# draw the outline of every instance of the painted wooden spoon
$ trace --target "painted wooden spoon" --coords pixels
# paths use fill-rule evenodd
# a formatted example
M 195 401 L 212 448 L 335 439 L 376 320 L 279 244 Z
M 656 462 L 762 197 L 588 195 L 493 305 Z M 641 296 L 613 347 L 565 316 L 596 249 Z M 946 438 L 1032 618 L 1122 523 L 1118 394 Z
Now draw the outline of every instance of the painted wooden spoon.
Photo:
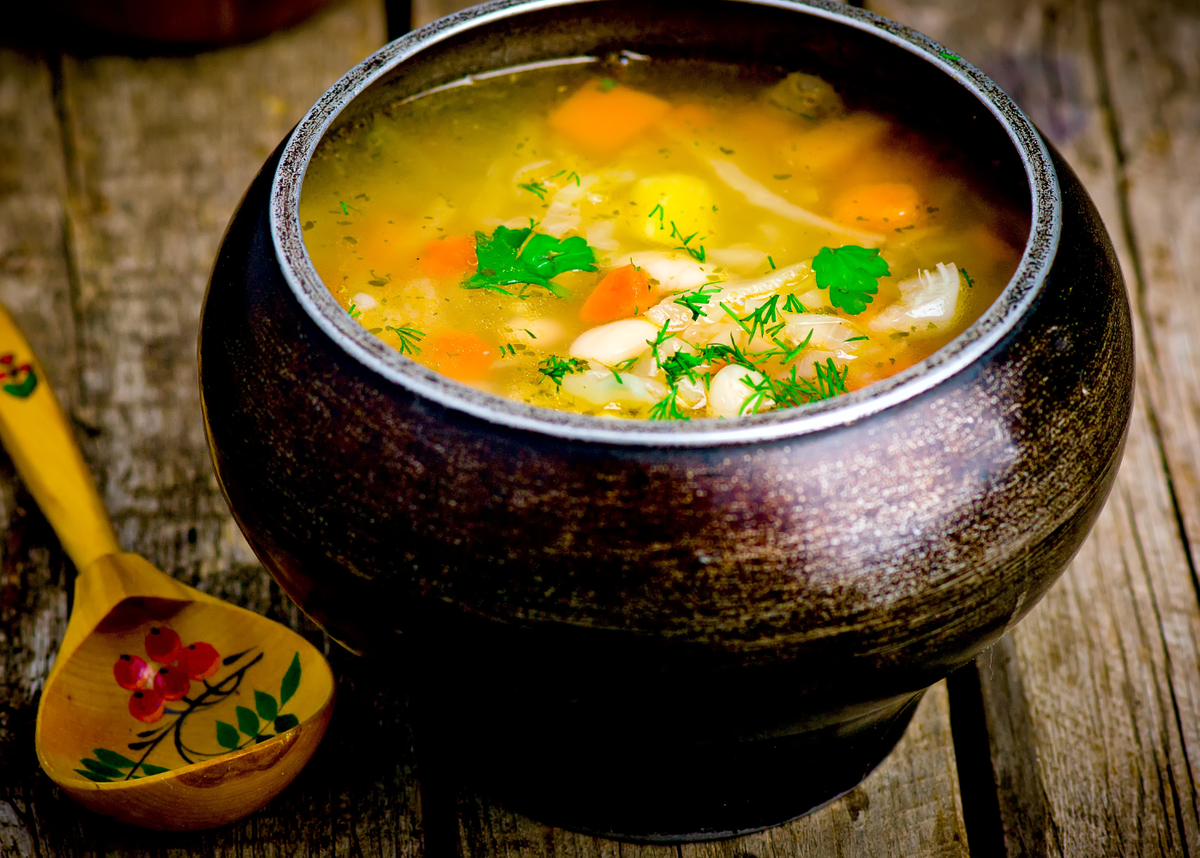
M 44 771 L 67 793 L 88 808 L 125 822 L 152 828 L 186 830 L 218 826 L 255 811 L 280 792 L 309 760 L 325 731 L 332 712 L 335 686 L 331 670 L 321 653 L 293 630 L 179 583 L 136 555 L 122 552 L 109 519 L 61 409 L 26 340 L 7 311 L 0 306 L 0 438 L 77 569 L 73 611 L 39 704 L 34 741 Z

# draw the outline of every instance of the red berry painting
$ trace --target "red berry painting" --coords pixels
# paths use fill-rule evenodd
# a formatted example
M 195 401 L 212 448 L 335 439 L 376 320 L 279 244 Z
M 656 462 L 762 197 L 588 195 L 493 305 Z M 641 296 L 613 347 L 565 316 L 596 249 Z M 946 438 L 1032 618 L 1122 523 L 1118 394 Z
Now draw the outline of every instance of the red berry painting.
M 145 633 L 143 653 L 123 653 L 112 666 L 113 679 L 121 689 L 129 691 L 128 714 L 136 720 L 155 727 L 136 733 L 137 740 L 127 745 L 129 755 L 104 748 L 93 749 L 91 757 L 82 759 L 76 773 L 96 783 L 110 783 L 160 774 L 171 769 L 150 760 L 166 761 L 167 756 L 192 764 L 250 746 L 298 726 L 299 718 L 283 711 L 299 687 L 301 676 L 300 654 L 295 654 L 279 685 L 278 696 L 258 689 L 253 690 L 254 708 L 242 705 L 222 706 L 229 698 L 237 696 L 248 672 L 265 657 L 251 649 L 224 656 L 204 640 L 185 643 L 175 631 L 166 625 L 155 625 Z M 196 748 L 184 741 L 184 724 L 197 718 L 212 718 L 211 742 Z
M 0 354 L 0 389 L 5 393 L 18 398 L 28 398 L 38 385 L 38 378 L 30 362 L 19 363 L 14 353 Z

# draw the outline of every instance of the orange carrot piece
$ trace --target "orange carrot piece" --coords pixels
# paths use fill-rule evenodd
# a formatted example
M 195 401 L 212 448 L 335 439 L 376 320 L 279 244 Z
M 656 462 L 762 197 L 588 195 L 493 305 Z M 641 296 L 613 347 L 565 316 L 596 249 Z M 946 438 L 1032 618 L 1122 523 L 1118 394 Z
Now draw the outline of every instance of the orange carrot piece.
M 697 133 L 708 129 L 712 120 L 712 113 L 706 106 L 695 103 L 687 103 L 671 109 L 663 119 L 664 124 L 677 130 Z
M 486 375 L 496 357 L 496 350 L 482 339 L 470 333 L 450 331 L 431 335 L 421 343 L 423 362 L 450 377 L 462 381 L 478 380 Z
M 421 250 L 418 258 L 422 272 L 427 276 L 439 279 L 449 279 L 466 273 L 477 265 L 475 238 L 465 236 L 452 236 L 427 242 Z
M 605 80 L 594 80 L 585 85 L 569 97 L 548 119 L 551 127 L 591 154 L 602 156 L 614 153 L 663 116 L 670 108 L 669 103 L 649 94 Z
M 607 322 L 632 316 L 637 312 L 647 310 L 651 304 L 649 274 L 630 264 L 611 271 L 603 278 L 585 301 L 580 310 L 580 320 L 592 323 Z
M 849 226 L 884 231 L 915 225 L 921 218 L 922 204 L 920 195 L 915 187 L 906 183 L 881 183 L 860 186 L 844 192 L 834 204 L 833 218 Z

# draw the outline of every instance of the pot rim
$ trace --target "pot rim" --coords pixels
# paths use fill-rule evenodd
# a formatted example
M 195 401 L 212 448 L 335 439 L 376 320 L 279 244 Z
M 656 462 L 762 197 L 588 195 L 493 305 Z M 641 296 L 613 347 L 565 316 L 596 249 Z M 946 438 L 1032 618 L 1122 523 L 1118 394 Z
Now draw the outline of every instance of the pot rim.
M 807 435 L 861 420 L 924 394 L 975 363 L 1014 328 L 1041 291 L 1057 251 L 1061 230 L 1061 191 L 1047 145 L 1019 107 L 988 76 L 929 37 L 868 11 L 827 0 L 719 0 L 784 9 L 830 20 L 882 38 L 935 66 L 969 91 L 1000 123 L 1017 151 L 1029 183 L 1032 224 L 1018 268 L 995 302 L 965 331 L 924 360 L 891 377 L 833 399 L 724 421 L 718 418 L 666 421 L 608 419 L 534 406 L 472 388 L 416 363 L 375 338 L 345 313 L 317 273 L 305 246 L 298 205 L 306 169 L 322 136 L 345 108 L 372 83 L 422 50 L 457 34 L 530 11 L 606 0 L 494 0 L 427 24 L 388 44 L 355 66 L 321 96 L 293 131 L 284 148 L 272 182 L 269 212 L 271 237 L 284 279 L 307 314 L 345 353 L 382 377 L 428 400 L 497 425 L 565 439 L 642 447 L 708 447 L 763 442 Z

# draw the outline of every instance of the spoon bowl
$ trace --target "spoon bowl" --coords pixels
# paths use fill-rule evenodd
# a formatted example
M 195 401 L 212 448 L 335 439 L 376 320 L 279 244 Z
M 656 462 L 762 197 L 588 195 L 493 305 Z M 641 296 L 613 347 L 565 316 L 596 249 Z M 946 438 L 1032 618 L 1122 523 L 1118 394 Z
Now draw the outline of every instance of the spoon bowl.
M 218 826 L 254 812 L 286 787 L 311 757 L 327 728 L 334 702 L 334 679 L 322 653 L 289 628 L 179 583 L 137 555 L 122 552 L 101 501 L 54 394 L 11 316 L 0 306 L 0 360 L 5 364 L 0 393 L 0 438 L 78 570 L 72 615 L 41 698 L 34 737 L 40 764 L 56 784 L 85 807 L 125 822 L 156 829 L 189 830 Z

